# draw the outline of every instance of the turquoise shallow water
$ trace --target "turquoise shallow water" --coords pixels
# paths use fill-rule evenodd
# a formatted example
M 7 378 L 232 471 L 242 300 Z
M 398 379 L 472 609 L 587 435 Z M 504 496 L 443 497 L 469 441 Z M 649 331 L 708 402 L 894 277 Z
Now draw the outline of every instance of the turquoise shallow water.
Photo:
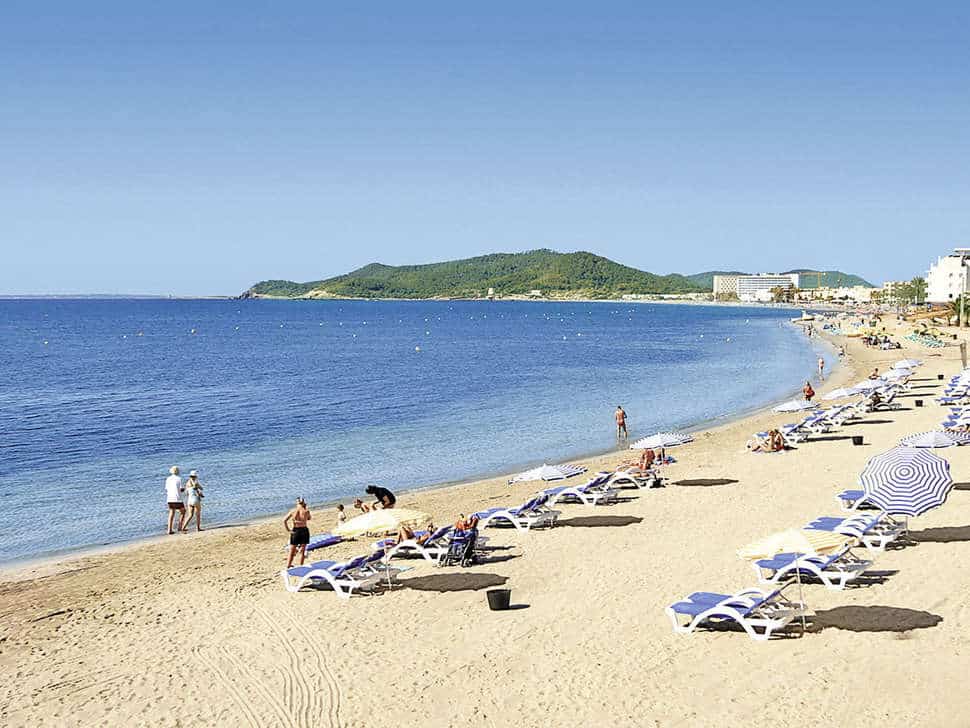
M 759 308 L 601 303 L 479 302 L 336 302 L 113 300 L 0 300 L 0 491 L 9 514 L 44 512 L 44 529 L 33 519 L 7 518 L 0 527 L 0 561 L 160 534 L 165 514 L 162 482 L 170 464 L 199 469 L 207 487 L 206 520 L 225 523 L 281 511 L 299 494 L 317 503 L 359 494 L 369 482 L 405 489 L 506 471 L 513 466 L 565 460 L 614 446 L 612 412 L 621 403 L 630 415 L 631 438 L 662 429 L 690 427 L 787 397 L 815 370 L 816 354 L 802 333 L 787 323 L 792 311 Z

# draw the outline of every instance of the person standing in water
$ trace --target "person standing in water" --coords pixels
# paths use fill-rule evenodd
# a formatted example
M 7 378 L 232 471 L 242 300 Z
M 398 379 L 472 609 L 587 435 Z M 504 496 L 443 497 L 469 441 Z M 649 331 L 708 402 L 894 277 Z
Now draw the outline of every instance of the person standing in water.
M 182 531 L 187 531 L 192 521 L 193 517 L 195 518 L 197 531 L 201 531 L 201 513 L 202 501 L 204 497 L 202 485 L 198 479 L 198 474 L 196 470 L 191 470 L 185 485 L 185 491 L 187 494 L 187 500 L 188 512 L 184 520 Z
M 614 414 L 617 430 L 617 438 L 619 439 L 627 437 L 627 431 L 626 414 L 621 405 L 618 405 Z
M 300 565 L 304 565 L 306 546 L 308 545 L 310 536 L 308 522 L 312 517 L 304 499 L 301 497 L 296 499 L 295 507 L 284 517 L 284 526 L 290 534 L 290 543 L 289 554 L 286 568 L 290 568 L 297 552 L 300 551 Z
M 825 363 L 824 358 L 819 357 L 818 362 L 818 374 L 820 381 L 824 379 L 824 375 Z
M 183 502 L 183 498 L 185 490 L 179 472 L 178 466 L 172 466 L 170 469 L 170 475 L 166 478 L 165 485 L 168 510 L 168 536 L 174 533 L 173 527 L 175 514 L 179 513 L 178 531 L 182 530 L 185 518 L 185 507 Z

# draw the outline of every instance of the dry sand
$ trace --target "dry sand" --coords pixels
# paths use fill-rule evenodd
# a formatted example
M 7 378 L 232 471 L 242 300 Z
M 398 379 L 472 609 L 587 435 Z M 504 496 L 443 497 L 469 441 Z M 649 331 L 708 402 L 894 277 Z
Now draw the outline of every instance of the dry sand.
M 625 491 L 628 500 L 608 507 L 565 506 L 560 527 L 523 535 L 490 529 L 493 561 L 467 569 L 438 569 L 416 561 L 393 592 L 342 600 L 327 592 L 286 593 L 278 580 L 285 534 L 277 521 L 175 537 L 109 553 L 62 560 L 6 572 L 0 587 L 0 725 L 461 726 L 646 726 L 757 724 L 924 726 L 967 725 L 970 700 L 962 689 L 970 659 L 970 568 L 970 482 L 956 487 L 945 506 L 910 523 L 917 545 L 879 555 L 874 578 L 841 593 L 806 585 L 805 599 L 815 612 L 815 630 L 803 637 L 757 644 L 738 632 L 673 634 L 664 606 L 696 589 L 734 590 L 755 584 L 754 574 L 734 551 L 759 536 L 838 512 L 834 493 L 852 484 L 869 457 L 894 445 L 902 435 L 937 427 L 943 410 L 931 400 L 941 389 L 935 375 L 959 370 L 957 349 L 874 352 L 849 339 L 849 360 L 824 387 L 853 382 L 861 373 L 912 354 L 926 360 L 901 411 L 875 415 L 781 455 L 754 455 L 742 448 L 751 432 L 791 420 L 791 416 L 763 413 L 702 434 L 667 471 L 674 485 L 663 490 Z M 403 496 L 400 505 L 428 510 L 444 524 L 460 511 L 525 500 L 535 485 L 508 486 L 498 479 Z M 488 612 L 483 587 L 509 585 L 516 610 Z M 969 480 L 970 447 L 938 451 L 951 461 L 955 482 Z M 314 553 L 328 559 L 363 552 L 353 543 Z M 332 513 L 316 512 L 315 531 L 330 530 Z M 594 470 L 618 460 L 613 454 L 587 463 Z M 852 434 L 865 435 L 865 447 L 851 446 Z

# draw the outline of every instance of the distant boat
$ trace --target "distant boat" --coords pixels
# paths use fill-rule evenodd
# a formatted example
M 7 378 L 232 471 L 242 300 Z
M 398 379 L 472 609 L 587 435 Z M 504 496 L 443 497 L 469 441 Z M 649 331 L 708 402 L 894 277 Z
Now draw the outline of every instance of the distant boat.
M 792 323 L 806 322 L 810 322 L 815 320 L 815 316 L 807 313 L 806 311 L 803 311 L 800 317 L 796 317 L 791 319 Z

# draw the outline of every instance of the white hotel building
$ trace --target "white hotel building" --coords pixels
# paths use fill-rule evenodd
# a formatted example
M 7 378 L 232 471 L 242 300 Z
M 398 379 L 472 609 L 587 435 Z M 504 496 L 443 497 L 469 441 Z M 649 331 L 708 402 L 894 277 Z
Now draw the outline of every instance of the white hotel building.
M 726 295 L 736 296 L 738 300 L 745 302 L 769 302 L 773 300 L 773 289 L 779 288 L 788 289 L 799 288 L 800 279 L 799 274 L 770 274 L 765 273 L 750 275 L 714 275 L 713 287 L 714 301 Z
M 970 291 L 970 268 L 967 264 L 970 259 L 970 248 L 956 248 L 949 256 L 940 257 L 930 269 L 926 278 L 927 286 L 926 300 L 930 303 L 945 303 L 957 299 L 964 291 Z

